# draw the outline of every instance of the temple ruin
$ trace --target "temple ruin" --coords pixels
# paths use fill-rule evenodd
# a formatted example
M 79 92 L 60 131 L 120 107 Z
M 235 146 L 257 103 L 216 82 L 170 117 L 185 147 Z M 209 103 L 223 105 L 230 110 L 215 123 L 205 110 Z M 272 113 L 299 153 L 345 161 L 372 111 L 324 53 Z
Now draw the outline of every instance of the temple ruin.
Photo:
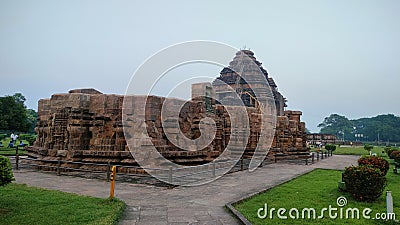
M 240 95 L 249 116 L 250 134 L 245 152 L 242 157 L 247 158 L 251 157 L 259 141 L 259 133 L 260 113 L 257 107 L 257 101 L 254 97 L 254 92 L 247 84 L 231 67 L 237 63 L 237 59 L 241 54 L 245 54 L 253 60 L 264 75 L 272 90 L 277 116 L 275 136 L 266 160 L 271 160 L 276 153 L 288 158 L 306 157 L 309 153 L 306 146 L 306 134 L 305 123 L 300 120 L 302 112 L 285 110 L 286 100 L 278 90 L 276 84 L 250 50 L 240 50 L 231 63 L 221 71 L 219 76 L 213 84 L 201 83 L 192 85 L 192 96 L 198 96 L 200 92 L 210 97 L 198 98 L 194 97 L 191 101 L 186 101 L 180 112 L 179 121 L 181 131 L 190 139 L 195 139 L 200 135 L 199 126 L 200 120 L 205 117 L 211 117 L 216 123 L 216 136 L 208 146 L 198 151 L 184 151 L 176 147 L 165 135 L 165 131 L 169 127 L 163 127 L 160 114 L 162 105 L 167 98 L 156 96 L 148 96 L 146 102 L 146 114 L 144 115 L 148 133 L 153 144 L 163 157 L 173 162 L 184 165 L 196 165 L 210 162 L 222 153 L 230 139 L 230 119 L 223 106 L 213 99 L 212 96 L 226 94 L 218 84 L 217 80 L 222 81 L 231 86 Z M 38 120 L 36 129 L 37 137 L 34 145 L 26 148 L 28 155 L 35 158 L 47 160 L 54 160 L 61 156 L 63 160 L 75 162 L 109 163 L 123 165 L 138 165 L 132 156 L 124 136 L 122 118 L 122 111 L 124 95 L 104 94 L 94 89 L 76 89 L 63 94 L 54 94 L 48 99 L 41 99 L 38 103 Z M 87 165 L 69 164 L 72 168 L 87 167 Z M 133 102 L 141 100 L 144 96 L 132 96 Z

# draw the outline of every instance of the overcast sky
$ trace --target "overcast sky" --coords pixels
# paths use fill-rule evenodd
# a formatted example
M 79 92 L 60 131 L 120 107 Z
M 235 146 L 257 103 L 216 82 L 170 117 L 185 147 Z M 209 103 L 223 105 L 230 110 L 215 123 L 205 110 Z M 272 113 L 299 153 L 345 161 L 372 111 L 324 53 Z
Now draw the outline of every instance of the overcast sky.
M 256 1 L 245 3 L 241 1 L 103 1 L 47 1 L 37 0 L 33 1 L 0 0 L 0 56 L 1 96 L 22 92 L 27 98 L 27 107 L 36 109 L 38 99 L 50 97 L 53 93 L 64 93 L 71 89 L 82 87 L 93 87 L 104 93 L 123 94 L 133 73 L 143 61 L 161 49 L 180 42 L 194 40 L 211 40 L 226 43 L 237 48 L 249 47 L 275 80 L 281 92 L 288 100 L 288 109 L 303 110 L 303 119 L 311 131 L 319 131 L 316 125 L 333 112 L 352 118 L 369 117 L 384 113 L 399 114 L 400 80 L 400 1 L 322 1 Z M 208 76 L 219 76 L 215 74 L 202 74 Z

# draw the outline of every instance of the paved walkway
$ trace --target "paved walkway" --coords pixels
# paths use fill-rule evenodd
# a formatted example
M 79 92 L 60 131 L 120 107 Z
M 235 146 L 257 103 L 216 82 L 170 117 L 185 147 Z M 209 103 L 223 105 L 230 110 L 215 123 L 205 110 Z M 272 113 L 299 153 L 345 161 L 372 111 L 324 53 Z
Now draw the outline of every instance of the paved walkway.
M 208 184 L 194 187 L 179 187 L 172 189 L 151 186 L 140 184 L 120 183 L 116 183 L 116 196 L 126 202 L 128 207 L 120 224 L 238 224 L 238 221 L 234 218 L 224 209 L 224 205 L 229 202 L 239 199 L 249 194 L 274 186 L 317 168 L 336 169 L 344 169 L 344 167 L 357 164 L 358 156 L 335 155 L 310 165 L 302 165 L 283 163 L 270 164 L 260 168 L 253 172 L 244 171 L 228 174 L 217 180 Z M 29 185 L 86 195 L 98 197 L 107 198 L 109 193 L 109 183 L 101 180 L 83 178 L 67 176 L 57 176 L 53 174 L 21 169 L 13 172 L 17 183 L 24 183 Z

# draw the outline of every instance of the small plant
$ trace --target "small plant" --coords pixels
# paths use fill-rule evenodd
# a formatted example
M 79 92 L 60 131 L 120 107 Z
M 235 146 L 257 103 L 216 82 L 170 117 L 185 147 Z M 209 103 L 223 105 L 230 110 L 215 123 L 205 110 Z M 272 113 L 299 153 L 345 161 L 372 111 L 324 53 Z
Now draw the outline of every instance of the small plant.
M 361 166 L 365 165 L 369 166 L 368 165 L 378 169 L 382 172 L 384 176 L 386 175 L 388 170 L 389 170 L 389 162 L 385 159 L 381 157 L 375 156 L 363 156 L 358 160 L 358 164 Z
M 10 162 L 8 158 L 3 156 L 0 156 L 0 187 L 9 184 L 13 180 L 13 176 L 12 167 Z
M 389 149 L 387 152 L 388 157 L 391 159 L 393 159 L 392 155 L 394 153 L 392 152 L 397 152 L 397 150 L 393 149 Z
M 325 147 L 325 149 L 329 151 L 333 151 L 336 150 L 336 145 L 332 144 L 326 144 Z
M 366 144 L 365 143 L 364 148 L 365 150 L 369 152 L 370 156 L 371 155 L 371 151 L 374 147 L 372 145 Z
M 394 151 L 391 153 L 392 159 L 394 159 L 395 162 L 400 164 L 400 151 Z
M 364 201 L 371 202 L 379 198 L 382 194 L 387 183 L 386 178 L 380 170 L 380 169 L 372 167 L 368 165 L 362 165 L 360 166 L 352 166 L 346 168 L 343 174 L 343 178 L 346 187 L 346 191 L 350 193 L 357 201 Z

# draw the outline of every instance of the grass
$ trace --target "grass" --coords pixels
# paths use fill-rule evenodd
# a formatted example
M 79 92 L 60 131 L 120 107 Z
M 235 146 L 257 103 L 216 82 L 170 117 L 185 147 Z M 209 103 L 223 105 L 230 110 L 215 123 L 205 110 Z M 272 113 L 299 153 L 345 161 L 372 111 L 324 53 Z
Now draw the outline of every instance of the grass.
M 333 154 L 350 155 L 369 155 L 369 152 L 364 149 L 363 146 L 359 146 L 355 147 L 338 147 L 334 152 L 333 150 Z M 384 150 L 384 147 L 380 147 L 374 146 L 373 150 L 372 148 L 372 153 L 376 153 L 379 156 L 386 156 L 386 154 L 381 152 Z
M 335 151 L 333 151 L 333 154 L 340 155 L 369 155 L 369 152 L 365 150 L 363 146 L 351 146 L 353 147 L 347 146 L 339 146 L 341 147 L 337 147 Z M 386 153 L 382 153 L 385 147 L 379 146 L 374 146 L 373 150 L 372 148 L 372 153 L 376 153 L 379 156 L 386 156 Z M 316 148 L 312 148 L 311 150 L 312 152 L 316 152 L 317 150 Z
M 121 216 L 125 208 L 125 203 L 115 198 L 111 203 L 108 199 L 97 198 L 49 190 L 33 187 L 29 187 L 25 185 L 12 183 L 4 187 L 0 187 L 0 224 L 38 224 L 42 225 L 49 224 L 55 225 L 60 224 L 116 224 L 118 220 Z
M 372 203 L 358 202 L 352 199 L 349 194 L 338 191 L 337 185 L 339 180 L 341 180 L 341 171 L 317 169 L 309 173 L 283 184 L 273 188 L 265 192 L 243 201 L 233 206 L 238 210 L 253 224 L 364 224 L 400 224 L 393 221 L 371 220 L 364 219 L 362 216 L 362 210 L 367 207 L 372 209 L 371 217 L 375 217 L 375 213 L 382 213 L 386 212 L 386 198 L 384 193 L 377 201 Z M 266 202 L 269 210 L 273 207 L 277 209 L 282 207 L 288 210 L 296 207 L 300 212 L 300 217 L 302 208 L 314 208 L 319 216 L 322 208 L 328 208 L 330 204 L 333 207 L 338 207 L 336 201 L 339 196 L 343 196 L 347 198 L 348 204 L 342 208 L 344 209 L 357 207 L 360 211 L 360 220 L 354 219 L 330 219 L 329 215 L 326 211 L 323 219 L 291 219 L 289 216 L 287 220 L 279 219 L 275 211 L 273 219 L 268 218 L 262 219 L 258 218 L 257 213 L 258 209 L 263 207 Z M 387 175 L 388 185 L 385 190 L 392 190 L 394 206 L 397 221 L 400 217 L 400 175 L 393 173 L 393 164 Z M 286 216 L 289 215 L 287 210 Z
M 3 147 L 0 147 L 0 155 L 7 155 L 5 156 L 11 155 L 15 155 L 16 153 L 16 148 L 9 148 L 8 145 L 10 141 L 10 138 L 6 138 L 2 140 L 1 140 Z M 20 146 L 18 151 L 20 155 L 27 153 L 24 151 L 22 147 L 21 148 Z M 23 143 L 26 145 L 29 145 L 28 141 L 24 140 L 23 139 Z M 19 144 L 19 141 L 16 142 Z

